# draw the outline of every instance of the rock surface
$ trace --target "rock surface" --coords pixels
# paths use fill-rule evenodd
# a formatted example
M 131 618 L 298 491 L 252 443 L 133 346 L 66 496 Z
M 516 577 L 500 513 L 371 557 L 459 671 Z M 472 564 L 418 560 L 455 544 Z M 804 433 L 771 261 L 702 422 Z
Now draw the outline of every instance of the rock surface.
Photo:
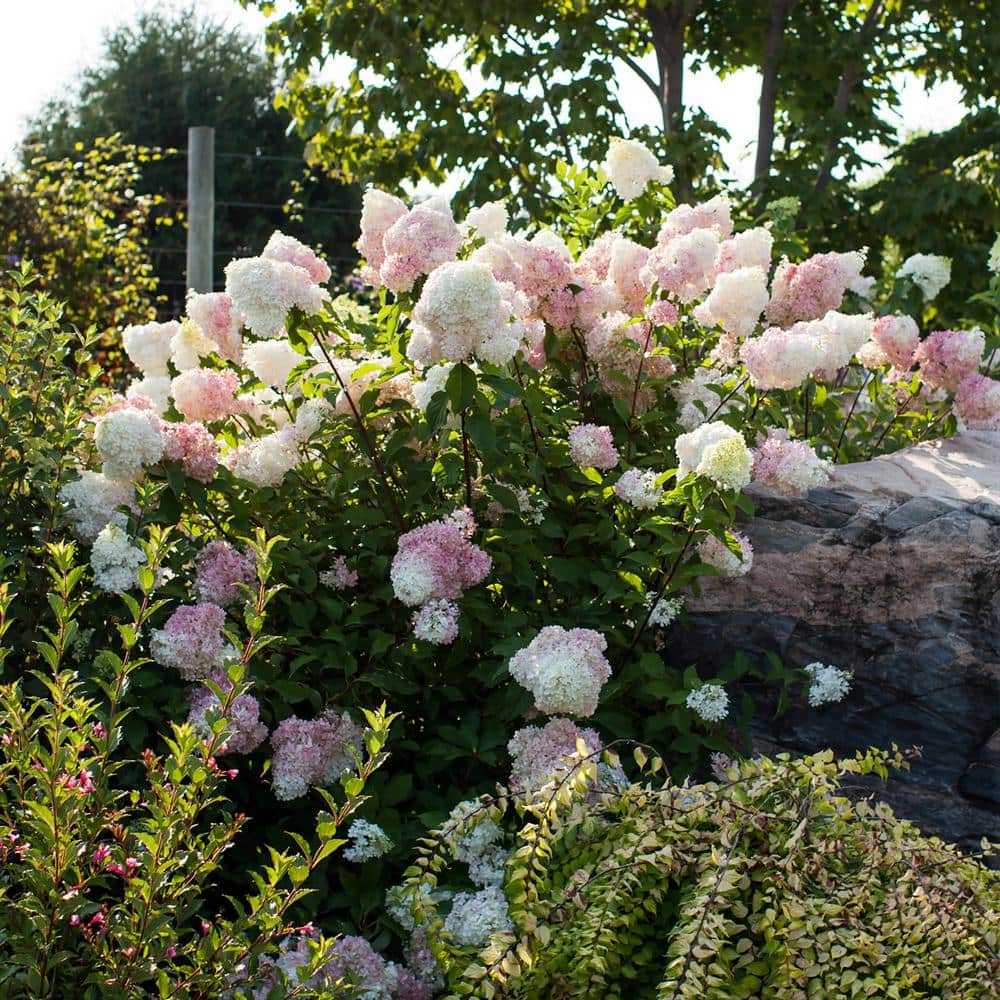
M 673 633 L 684 660 L 722 666 L 740 649 L 759 659 L 772 650 L 791 668 L 818 661 L 854 671 L 852 690 L 844 702 L 811 710 L 803 699 L 775 721 L 761 705 L 754 726 L 754 739 L 761 752 L 789 751 L 803 753 L 829 746 L 843 755 L 868 746 L 921 746 L 922 756 L 878 792 L 899 812 L 929 832 L 972 849 L 984 835 L 1000 841 L 1000 433 L 974 432 L 948 441 L 924 443 L 882 459 L 838 468 L 828 487 L 801 499 L 756 493 L 756 516 L 746 528 L 755 548 L 753 572 L 740 580 L 707 580 L 700 597 L 687 602 L 691 620 Z

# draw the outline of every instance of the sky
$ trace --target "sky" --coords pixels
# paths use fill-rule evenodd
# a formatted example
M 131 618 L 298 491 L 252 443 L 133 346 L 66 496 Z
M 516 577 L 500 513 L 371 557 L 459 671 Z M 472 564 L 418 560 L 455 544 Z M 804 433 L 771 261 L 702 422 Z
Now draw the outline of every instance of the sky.
M 156 6 L 148 0 L 0 0 L 4 29 L 0 45 L 0 162 L 9 164 L 12 152 L 23 132 L 25 119 L 38 111 L 47 99 L 69 94 L 81 69 L 99 60 L 103 33 L 109 28 L 132 21 L 139 10 Z M 730 172 L 743 183 L 752 175 L 752 144 L 756 132 L 758 77 L 748 69 L 721 81 L 708 71 L 689 73 L 685 80 L 685 100 L 690 106 L 699 105 L 731 133 L 731 139 L 722 149 Z M 916 79 L 903 80 L 900 131 L 945 129 L 958 122 L 962 115 L 958 87 L 949 83 L 937 86 L 928 95 Z M 654 98 L 634 74 L 622 64 L 618 77 L 622 102 L 633 125 L 656 124 L 660 116 Z M 262 36 L 265 19 L 256 11 L 246 11 L 234 0 L 196 0 L 199 12 L 219 17 Z M 865 151 L 875 157 L 879 150 L 872 148 Z

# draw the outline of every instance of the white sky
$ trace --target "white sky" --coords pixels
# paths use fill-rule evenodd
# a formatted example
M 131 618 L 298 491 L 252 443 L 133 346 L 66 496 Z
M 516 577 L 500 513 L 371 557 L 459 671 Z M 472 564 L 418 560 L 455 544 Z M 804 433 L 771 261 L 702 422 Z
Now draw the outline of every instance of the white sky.
M 137 11 L 154 6 L 150 0 L 0 0 L 3 30 L 0 39 L 0 162 L 9 162 L 11 152 L 23 132 L 25 119 L 37 111 L 46 99 L 68 94 L 79 71 L 98 60 L 104 30 L 133 20 Z M 741 182 L 749 179 L 752 163 L 759 86 L 755 72 L 747 70 L 720 81 L 709 72 L 689 73 L 685 80 L 685 100 L 688 105 L 700 105 L 733 136 L 723 151 L 730 170 Z M 962 118 L 958 87 L 944 83 L 927 95 L 915 78 L 903 83 L 901 131 L 945 129 Z M 622 66 L 619 75 L 623 107 L 627 108 L 631 124 L 657 124 L 660 116 L 653 96 L 631 71 Z M 197 7 L 203 14 L 218 16 L 262 35 L 264 19 L 257 11 L 246 11 L 234 0 L 197 0 Z

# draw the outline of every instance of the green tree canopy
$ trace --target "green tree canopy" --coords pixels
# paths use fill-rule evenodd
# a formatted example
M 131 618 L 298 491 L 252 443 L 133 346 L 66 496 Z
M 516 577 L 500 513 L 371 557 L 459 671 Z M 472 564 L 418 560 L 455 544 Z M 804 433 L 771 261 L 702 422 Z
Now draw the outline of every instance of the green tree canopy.
M 107 33 L 100 62 L 84 71 L 74 97 L 47 104 L 30 125 L 24 155 L 54 158 L 72 155 L 79 142 L 87 149 L 100 137 L 116 133 L 126 142 L 184 150 L 190 125 L 210 125 L 216 129 L 216 279 L 231 256 L 259 251 L 273 229 L 282 228 L 311 243 L 322 245 L 335 260 L 335 270 L 348 270 L 355 254 L 352 245 L 357 233 L 358 192 L 317 176 L 304 182 L 303 141 L 289 133 L 287 118 L 272 107 L 279 79 L 256 37 L 200 15 L 194 7 L 170 11 L 152 9 L 139 15 L 135 22 Z M 145 165 L 142 182 L 147 190 L 180 203 L 186 196 L 186 157 L 182 153 Z M 157 239 L 163 250 L 153 255 L 162 286 L 174 301 L 183 299 L 184 233 L 180 230 Z M 303 206 L 298 219 L 289 219 L 281 207 L 293 194 Z

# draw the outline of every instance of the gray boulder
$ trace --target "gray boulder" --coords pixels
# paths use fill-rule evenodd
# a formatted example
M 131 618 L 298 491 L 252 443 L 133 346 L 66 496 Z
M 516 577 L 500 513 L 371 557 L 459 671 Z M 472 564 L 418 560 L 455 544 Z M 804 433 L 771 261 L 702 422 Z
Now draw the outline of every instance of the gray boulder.
M 745 528 L 756 550 L 751 574 L 738 580 L 710 579 L 688 604 L 689 620 L 672 633 L 682 660 L 720 667 L 741 649 L 758 659 L 773 650 L 791 667 L 819 661 L 854 671 L 852 691 L 842 703 L 813 709 L 802 700 L 776 721 L 762 704 L 753 727 L 758 750 L 803 753 L 829 746 L 842 755 L 870 746 L 920 746 L 922 756 L 878 793 L 925 830 L 972 849 L 983 836 L 1000 840 L 1000 434 L 975 431 L 947 441 L 923 443 L 888 457 L 838 468 L 828 487 L 801 499 L 756 492 L 756 516 Z

